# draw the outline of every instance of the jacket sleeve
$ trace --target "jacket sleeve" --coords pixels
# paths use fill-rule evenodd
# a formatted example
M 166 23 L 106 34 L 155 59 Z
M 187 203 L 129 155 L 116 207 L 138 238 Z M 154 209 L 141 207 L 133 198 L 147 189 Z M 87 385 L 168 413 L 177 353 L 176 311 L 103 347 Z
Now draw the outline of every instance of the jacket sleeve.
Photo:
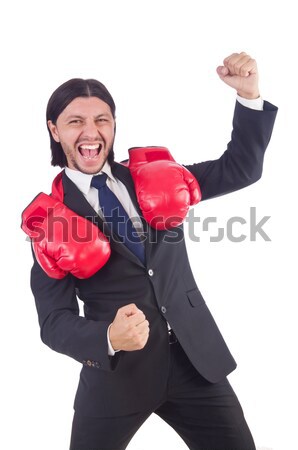
M 263 111 L 258 111 L 245 107 L 238 102 L 236 102 L 233 121 L 233 128 L 231 140 L 228 145 L 227 149 L 219 159 L 185 166 L 189 171 L 193 173 L 200 185 L 202 196 L 202 201 L 208 199 L 229 193 L 243 188 L 259 180 L 262 174 L 264 154 L 270 140 L 277 112 L 277 108 L 273 105 L 265 101 Z
M 114 370 L 117 364 L 119 357 L 119 352 L 113 357 L 108 356 L 107 330 L 110 323 L 98 321 L 89 320 L 79 315 L 79 307 L 76 294 L 75 283 L 75 278 L 70 274 L 62 279 L 56 279 L 48 277 L 36 260 L 33 253 L 34 263 L 31 272 L 31 287 L 35 300 L 41 332 L 41 338 L 44 343 L 52 349 L 58 352 L 69 356 L 80 362 L 84 365 L 97 369 L 110 370 Z

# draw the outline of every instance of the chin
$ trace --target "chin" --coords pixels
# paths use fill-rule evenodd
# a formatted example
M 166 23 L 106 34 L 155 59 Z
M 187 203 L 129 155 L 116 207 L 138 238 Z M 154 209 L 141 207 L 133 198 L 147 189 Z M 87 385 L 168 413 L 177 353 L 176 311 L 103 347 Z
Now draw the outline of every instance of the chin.
M 104 165 L 106 161 L 106 159 L 103 161 L 97 161 L 96 163 L 90 164 L 91 163 L 87 164 L 83 162 L 85 161 L 73 161 L 72 165 L 73 166 L 69 168 L 72 168 L 86 174 L 95 174 L 99 172 L 102 168 Z
M 91 175 L 94 175 L 101 171 L 103 165 L 102 165 L 98 167 L 79 167 L 76 169 L 85 174 Z

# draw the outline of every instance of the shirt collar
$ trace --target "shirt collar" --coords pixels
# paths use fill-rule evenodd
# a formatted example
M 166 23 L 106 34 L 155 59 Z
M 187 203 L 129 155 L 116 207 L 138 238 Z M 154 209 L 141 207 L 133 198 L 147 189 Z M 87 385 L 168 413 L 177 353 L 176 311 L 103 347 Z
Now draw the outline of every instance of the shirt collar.
M 99 174 L 104 173 L 108 174 L 108 178 L 115 182 L 116 182 L 115 178 L 112 173 L 111 168 L 108 162 L 106 161 L 101 171 L 94 175 L 95 174 L 86 174 L 76 170 L 66 167 L 65 170 L 66 175 L 70 178 L 83 194 L 87 195 L 89 191 L 91 183 L 92 177 Z

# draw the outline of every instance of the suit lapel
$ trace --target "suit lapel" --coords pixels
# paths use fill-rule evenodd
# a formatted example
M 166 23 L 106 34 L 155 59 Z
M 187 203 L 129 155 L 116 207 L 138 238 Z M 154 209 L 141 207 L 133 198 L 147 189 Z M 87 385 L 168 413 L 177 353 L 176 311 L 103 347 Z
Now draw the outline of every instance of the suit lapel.
M 111 231 L 107 225 L 95 211 L 75 184 L 68 178 L 64 171 L 62 179 L 64 191 L 64 201 L 65 205 L 77 214 L 86 218 L 96 224 L 109 240 L 112 250 L 117 252 L 139 265 L 143 267 L 142 262 L 122 243 L 118 239 Z M 130 195 L 133 195 L 132 201 L 137 204 L 136 197 L 133 190 L 133 185 L 128 188 L 127 182 L 129 177 L 125 177 L 127 178 L 126 182 L 121 179 L 121 169 L 120 172 L 120 176 L 114 175 L 124 183 L 128 190 Z M 120 166 L 125 169 L 129 172 L 127 168 Z

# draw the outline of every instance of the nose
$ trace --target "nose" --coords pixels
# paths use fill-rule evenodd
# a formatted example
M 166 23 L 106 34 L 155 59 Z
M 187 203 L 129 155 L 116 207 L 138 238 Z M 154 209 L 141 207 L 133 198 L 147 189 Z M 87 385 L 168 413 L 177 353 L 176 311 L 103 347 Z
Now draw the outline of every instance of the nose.
M 97 126 L 95 121 L 93 119 L 89 119 L 85 121 L 83 129 L 83 134 L 84 138 L 89 138 L 91 139 L 98 138 L 99 134 L 99 130 Z

